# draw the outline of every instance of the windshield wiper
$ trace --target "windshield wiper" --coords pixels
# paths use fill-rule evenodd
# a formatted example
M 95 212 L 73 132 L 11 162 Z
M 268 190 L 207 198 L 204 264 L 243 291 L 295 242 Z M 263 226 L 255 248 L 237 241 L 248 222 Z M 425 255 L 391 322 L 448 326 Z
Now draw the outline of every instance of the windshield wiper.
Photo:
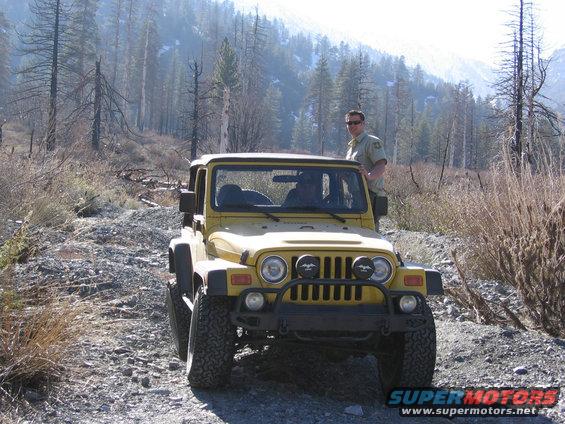
M 248 204 L 230 204 L 229 207 L 240 208 L 245 209 L 249 209 L 263 213 L 266 216 L 276 222 L 280 222 L 280 218 L 268 212 L 262 211 L 260 207 L 256 205 Z
M 323 208 L 315 206 L 292 206 L 294 207 L 289 207 L 289 209 L 299 210 L 303 210 L 313 212 L 311 211 L 318 212 L 322 212 L 327 214 L 342 223 L 346 223 L 346 219 L 338 215 Z

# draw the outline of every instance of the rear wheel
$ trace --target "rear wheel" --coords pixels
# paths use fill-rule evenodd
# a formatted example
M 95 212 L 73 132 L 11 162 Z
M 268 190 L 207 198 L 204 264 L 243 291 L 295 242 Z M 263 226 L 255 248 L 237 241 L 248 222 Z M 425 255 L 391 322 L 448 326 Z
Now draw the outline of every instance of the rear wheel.
M 187 367 L 188 379 L 192 387 L 211 388 L 222 386 L 229 382 L 234 355 L 236 328 L 232 325 L 230 317 L 231 305 L 230 298 L 223 296 L 209 296 L 205 294 L 201 285 L 196 294 L 191 324 L 188 344 Z
M 187 359 L 188 340 L 191 317 L 191 311 L 183 300 L 181 291 L 176 282 L 168 282 L 166 290 L 166 306 L 168 311 L 171 334 L 177 354 L 182 361 L 186 361 Z
M 395 333 L 381 338 L 380 344 L 381 348 L 386 349 L 386 354 L 378 356 L 378 368 L 382 390 L 385 396 L 395 387 L 429 387 L 432 381 L 435 367 L 436 353 L 436 334 L 432 311 L 424 300 L 419 307 L 426 320 L 431 320 L 431 326 L 413 332 Z

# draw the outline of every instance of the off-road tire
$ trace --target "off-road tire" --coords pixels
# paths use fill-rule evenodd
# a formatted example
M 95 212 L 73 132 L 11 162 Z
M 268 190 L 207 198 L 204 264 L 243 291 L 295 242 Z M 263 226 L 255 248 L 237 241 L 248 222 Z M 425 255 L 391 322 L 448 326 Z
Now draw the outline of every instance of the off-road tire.
M 187 374 L 190 385 L 194 387 L 207 388 L 214 388 L 226 385 L 230 378 L 234 354 L 236 329 L 232 324 L 230 319 L 231 303 L 229 298 L 224 296 L 209 296 L 204 293 L 201 285 L 196 294 L 189 336 L 187 362 Z
M 171 335 L 174 343 L 174 346 L 179 358 L 183 361 L 187 361 L 188 340 L 190 327 L 191 315 L 192 314 L 189 308 L 183 300 L 181 292 L 176 282 L 168 282 L 166 290 L 166 303 L 169 319 Z
M 381 386 L 385 399 L 394 387 L 430 387 L 433 377 L 436 358 L 436 332 L 432 311 L 424 300 L 419 306 L 419 310 L 426 318 L 431 320 L 431 326 L 414 332 L 396 333 L 381 338 L 380 347 L 387 350 L 387 354 L 378 356 L 378 368 Z

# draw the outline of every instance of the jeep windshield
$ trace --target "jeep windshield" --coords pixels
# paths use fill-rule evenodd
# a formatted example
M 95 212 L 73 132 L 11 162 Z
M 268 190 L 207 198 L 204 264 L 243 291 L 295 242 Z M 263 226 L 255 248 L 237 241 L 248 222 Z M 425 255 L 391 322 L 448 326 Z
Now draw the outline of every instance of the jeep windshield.
M 229 212 L 261 211 L 266 213 L 289 212 L 325 213 L 335 217 L 340 213 L 364 213 L 368 209 L 361 175 L 357 169 L 342 167 L 318 167 L 291 165 L 284 166 L 230 165 L 225 164 L 214 167 L 211 197 L 213 210 Z

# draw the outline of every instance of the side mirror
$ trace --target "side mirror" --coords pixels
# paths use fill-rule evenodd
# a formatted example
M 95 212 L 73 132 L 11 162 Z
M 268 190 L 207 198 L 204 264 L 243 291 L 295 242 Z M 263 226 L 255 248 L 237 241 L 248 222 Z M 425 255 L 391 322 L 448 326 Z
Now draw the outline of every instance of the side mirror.
M 194 191 L 190 191 L 186 189 L 180 189 L 179 211 L 189 214 L 194 214 L 196 207 L 196 199 Z

